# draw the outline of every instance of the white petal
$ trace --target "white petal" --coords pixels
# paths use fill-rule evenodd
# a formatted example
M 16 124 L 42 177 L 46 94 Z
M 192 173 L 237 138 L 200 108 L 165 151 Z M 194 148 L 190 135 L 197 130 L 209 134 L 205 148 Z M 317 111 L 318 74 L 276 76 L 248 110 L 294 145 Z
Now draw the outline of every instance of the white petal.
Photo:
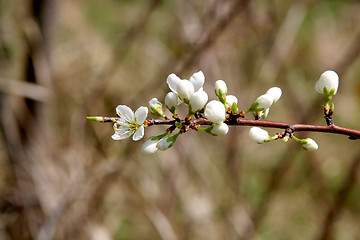
M 154 140 L 148 139 L 142 146 L 142 152 L 145 154 L 151 154 L 155 153 L 158 149 L 157 146 L 158 140 Z
M 264 143 L 264 141 L 270 137 L 267 131 L 258 127 L 252 127 L 249 132 L 249 135 L 251 139 L 259 144 Z
M 170 142 L 169 137 L 165 137 L 161 139 L 160 139 L 156 146 L 158 149 L 163 151 L 169 149 L 170 145 L 174 144 L 173 143 L 173 141 L 171 141 Z
M 148 113 L 148 109 L 149 108 L 145 107 L 142 106 L 138 108 L 135 113 L 136 122 L 139 124 L 142 124 L 146 119 Z
M 304 145 L 303 143 L 303 148 L 309 151 L 314 151 L 318 149 L 318 145 L 313 139 L 309 138 L 305 139 L 307 141 Z
M 199 92 L 195 92 L 191 97 L 190 102 L 192 109 L 193 113 L 194 112 L 203 108 L 207 102 L 208 100 L 208 96 L 206 92 L 204 91 L 197 91 Z
M 191 96 L 194 92 L 194 86 L 187 80 L 180 80 L 178 83 L 177 87 L 178 95 L 181 99 L 186 99 L 190 100 Z
M 321 92 L 322 93 L 323 91 L 326 86 L 329 92 L 334 89 L 334 94 L 336 94 L 339 84 L 339 78 L 336 72 L 329 70 L 327 71 L 326 71 L 321 75 L 319 80 L 318 81 L 318 87 L 317 87 Z
M 117 116 L 118 114 L 121 120 L 124 120 L 130 122 L 134 119 L 134 114 L 133 112 L 128 106 L 124 105 L 118 105 L 116 109 Z
M 116 133 L 111 136 L 113 140 L 122 140 L 127 138 L 131 136 L 131 132 L 129 131 L 127 132 L 123 133 L 125 134 L 120 134 Z
M 257 108 L 262 109 L 266 109 L 270 107 L 273 103 L 274 102 L 274 98 L 270 95 L 268 94 L 264 94 L 257 98 L 258 99 L 254 102 L 258 102 L 259 104 Z
M 174 92 L 170 92 L 166 95 L 165 100 L 165 105 L 169 108 L 175 107 L 179 104 L 179 100 L 177 94 L 174 93 Z
M 127 125 L 120 125 L 120 126 L 114 126 L 115 133 L 120 134 L 124 134 L 122 133 L 126 132 L 130 131 L 130 127 Z M 115 128 L 115 127 L 116 127 L 116 131 Z
M 238 100 L 235 96 L 231 95 L 227 95 L 226 98 L 226 103 L 228 107 L 232 107 L 232 106 L 234 102 L 237 106 Z
M 215 100 L 211 100 L 206 106 L 204 114 L 207 119 L 214 123 L 220 123 L 224 122 L 226 114 L 226 110 L 224 105 L 219 101 Z
M 280 98 L 282 94 L 282 90 L 278 87 L 273 87 L 269 89 L 266 93 L 267 94 L 271 96 L 272 96 L 273 100 L 274 98 L 274 103 L 278 101 Z
M 143 138 L 144 134 L 144 126 L 140 126 L 136 131 L 133 136 L 134 137 L 132 137 L 134 141 L 137 141 Z
M 212 133 L 218 136 L 223 136 L 227 134 L 229 129 L 228 125 L 224 123 L 220 123 L 222 124 L 214 124 L 212 131 L 211 129 L 211 133 Z
M 189 80 L 193 85 L 194 86 L 194 90 L 195 92 L 200 90 L 200 87 L 201 89 L 205 81 L 205 77 L 202 71 L 200 71 L 195 73 L 194 73 Z
M 172 92 L 177 93 L 177 85 L 180 80 L 181 82 L 181 79 L 173 73 L 171 74 L 167 77 L 167 83 Z

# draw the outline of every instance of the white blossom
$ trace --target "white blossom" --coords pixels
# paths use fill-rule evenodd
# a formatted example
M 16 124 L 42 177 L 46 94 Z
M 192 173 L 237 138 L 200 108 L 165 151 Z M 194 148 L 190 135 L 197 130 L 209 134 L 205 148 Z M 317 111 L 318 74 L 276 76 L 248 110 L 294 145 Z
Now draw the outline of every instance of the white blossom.
M 264 141 L 266 140 L 270 138 L 270 137 L 269 133 L 265 130 L 258 127 L 252 127 L 249 132 L 249 135 L 251 139 L 259 144 L 266 142 Z
M 162 117 L 164 116 L 162 106 L 162 104 L 157 98 L 153 98 L 149 101 L 149 105 L 148 103 L 151 113 L 152 114 L 156 116 L 160 116 Z
M 226 101 L 227 87 L 226 83 L 222 80 L 217 80 L 215 83 L 215 93 L 217 97 L 218 95 L 219 100 L 223 103 L 227 102 Z
M 314 151 L 318 149 L 318 145 L 317 144 L 314 140 L 310 138 L 306 138 L 304 141 L 304 143 L 302 145 L 304 149 L 310 151 Z
M 316 91 L 322 94 L 330 95 L 332 96 L 336 94 L 338 89 L 339 82 L 339 78 L 336 72 L 329 70 L 327 71 L 326 71 L 322 74 L 321 75 L 319 79 L 316 83 L 315 88 Z M 327 89 L 327 93 L 325 92 L 325 88 Z M 333 93 L 330 92 L 333 91 Z
M 177 134 L 171 136 L 167 136 L 160 139 L 157 144 L 156 147 L 160 150 L 166 150 L 170 148 L 175 142 L 177 138 L 180 134 L 181 133 L 177 133 Z
M 194 73 L 189 80 L 193 85 L 194 86 L 194 90 L 195 92 L 200 91 L 204 90 L 203 89 L 203 85 L 205 81 L 205 77 L 202 71 L 201 71 Z
M 203 90 L 203 85 L 205 81 L 205 77 L 202 71 L 200 71 L 195 73 L 191 76 L 190 80 L 186 80 L 186 79 L 182 80 L 177 76 L 173 73 L 168 76 L 167 79 L 167 83 L 172 92 L 176 93 L 179 97 L 179 98 L 184 99 L 190 100 L 191 97 L 194 92 L 201 91 Z
M 235 96 L 231 95 L 227 95 L 226 98 L 226 103 L 227 107 L 230 107 L 231 108 L 234 102 L 237 106 L 238 100 Z
M 217 124 L 213 124 L 213 128 L 211 129 L 211 133 L 217 136 L 223 136 L 227 134 L 229 130 L 229 129 L 228 125 L 225 123 L 221 123 Z
M 267 94 L 264 94 L 262 95 L 255 100 L 255 103 L 258 103 L 257 109 L 262 109 L 264 110 L 268 108 L 273 104 L 274 100 L 272 96 Z
M 115 134 L 111 135 L 114 140 L 121 140 L 127 138 L 131 136 L 134 141 L 140 140 L 144 135 L 144 126 L 143 124 L 146 119 L 148 112 L 148 108 L 142 106 L 137 109 L 135 113 L 128 107 L 125 105 L 117 105 L 116 112 L 119 118 L 114 124 L 114 128 Z
M 224 122 L 225 118 L 226 111 L 225 107 L 221 102 L 216 100 L 211 100 L 206 106 L 204 114 L 207 119 L 214 123 L 220 123 Z
M 226 96 L 227 92 L 227 87 L 226 83 L 222 80 L 217 80 L 215 83 L 215 91 L 216 95 L 221 94 L 225 94 Z
M 172 112 L 174 112 L 176 107 L 179 103 L 179 100 L 177 94 L 173 92 L 170 92 L 166 95 L 165 100 L 165 106 Z
M 271 96 L 273 100 L 273 103 L 276 103 L 280 98 L 282 94 L 282 90 L 278 87 L 273 87 L 269 89 L 266 93 L 266 94 Z
M 152 154 L 156 152 L 158 150 L 157 145 L 157 144 L 159 140 L 157 139 L 153 140 L 153 138 L 148 139 L 144 144 L 143 144 L 141 149 L 144 154 Z
M 190 104 L 193 112 L 195 112 L 202 109 L 204 107 L 208 100 L 208 96 L 206 92 L 204 91 L 197 91 L 191 96 L 190 100 Z

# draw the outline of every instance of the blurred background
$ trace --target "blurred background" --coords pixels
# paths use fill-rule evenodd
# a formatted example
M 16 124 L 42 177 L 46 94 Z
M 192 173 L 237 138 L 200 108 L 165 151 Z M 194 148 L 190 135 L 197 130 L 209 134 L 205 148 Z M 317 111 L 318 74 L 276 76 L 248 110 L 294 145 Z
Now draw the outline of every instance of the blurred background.
M 115 116 L 115 107 L 120 103 L 136 109 L 154 97 L 163 102 L 168 89 L 166 78 L 171 72 L 188 79 L 194 72 L 202 70 L 206 77 L 205 88 L 211 100 L 216 98 L 213 90 L 215 81 L 222 78 L 228 85 L 228 93 L 238 97 L 240 110 L 246 110 L 256 98 L 272 86 L 279 86 L 283 91 L 283 96 L 271 109 L 268 120 L 298 123 L 325 124 L 322 111 L 322 96 L 314 91 L 314 86 L 321 73 L 330 68 L 340 75 L 340 89 L 334 99 L 335 107 L 334 122 L 341 126 L 360 129 L 360 2 L 353 0 L 306 0 L 302 1 L 258 0 L 146 0 L 61 0 L 0 0 L 0 239 L 94 239 L 98 240 L 117 239 L 265 239 L 360 239 L 360 154 L 359 141 L 352 141 L 343 136 L 321 133 L 300 133 L 298 137 L 312 137 L 320 145 L 317 152 L 306 152 L 295 142 L 276 141 L 259 146 L 248 138 L 249 127 L 230 127 L 230 132 L 225 137 L 213 137 L 205 133 L 192 131 L 180 137 L 171 149 L 151 155 L 143 155 L 140 149 L 144 140 L 135 142 L 130 139 L 114 142 L 110 137 L 113 133 L 112 125 L 86 121 L 86 116 Z M 154 126 L 146 129 L 145 138 L 163 133 L 166 127 Z M 269 129 L 270 134 L 275 134 L 277 129 Z

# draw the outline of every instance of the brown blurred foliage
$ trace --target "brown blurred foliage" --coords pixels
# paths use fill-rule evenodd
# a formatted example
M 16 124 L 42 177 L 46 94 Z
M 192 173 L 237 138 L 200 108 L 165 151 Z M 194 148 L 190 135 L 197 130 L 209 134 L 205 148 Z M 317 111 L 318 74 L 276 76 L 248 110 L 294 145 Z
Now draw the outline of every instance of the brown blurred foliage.
M 319 150 L 313 153 L 305 152 L 293 141 L 283 143 L 279 141 L 258 145 L 248 140 L 248 127 L 231 127 L 229 134 L 223 137 L 213 137 L 201 132 L 190 132 L 180 137 L 172 149 L 149 156 L 140 152 L 142 141 L 134 142 L 130 140 L 112 141 L 113 126 L 86 121 L 86 115 L 114 116 L 117 104 L 125 104 L 135 109 L 156 96 L 161 102 L 169 90 L 165 80 L 173 72 L 185 79 L 200 68 L 206 75 L 205 89 L 214 100 L 213 83 L 219 79 L 226 80 L 230 93 L 238 97 L 240 109 L 245 110 L 255 98 L 274 85 L 283 89 L 283 97 L 271 110 L 268 120 L 302 123 L 323 124 L 321 96 L 314 91 L 314 85 L 321 73 L 330 68 L 339 73 L 340 89 L 335 99 L 335 123 L 341 126 L 359 129 L 360 109 L 360 1 L 321 0 L 288 1 L 242 0 L 176 0 L 172 1 L 152 0 L 145 1 L 115 0 L 62 1 L 52 0 L 0 0 L 0 239 L 167 239 L 360 239 L 360 176 L 359 172 L 360 154 L 359 142 L 331 134 L 309 133 L 298 137 L 313 137 L 319 143 Z M 164 132 L 164 128 L 156 126 L 145 130 L 145 138 Z

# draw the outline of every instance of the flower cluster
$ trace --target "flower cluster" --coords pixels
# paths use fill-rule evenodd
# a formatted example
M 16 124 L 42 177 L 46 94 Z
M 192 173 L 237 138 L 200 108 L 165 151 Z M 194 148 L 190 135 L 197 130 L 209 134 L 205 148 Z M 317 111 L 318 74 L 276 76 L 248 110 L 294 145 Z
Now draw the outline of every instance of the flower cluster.
M 270 109 L 280 98 L 282 94 L 282 90 L 278 87 L 272 87 L 264 94 L 258 97 L 246 111 L 240 111 L 238 105 L 238 99 L 233 95 L 228 95 L 228 88 L 226 83 L 222 80 L 216 80 L 214 88 L 215 94 L 218 99 L 209 101 L 207 93 L 202 89 L 205 82 L 205 77 L 202 71 L 194 73 L 189 79 L 181 79 L 173 73 L 168 76 L 166 80 L 170 91 L 165 98 L 165 107 L 171 113 L 171 117 L 167 116 L 164 111 L 163 104 L 156 98 L 152 98 L 149 102 L 147 107 L 140 106 L 134 113 L 128 106 L 120 105 L 116 107 L 117 118 L 95 117 L 88 117 L 88 119 L 100 122 L 113 122 L 113 126 L 115 133 L 111 136 L 115 140 L 121 140 L 130 137 L 135 141 L 142 139 L 144 135 L 144 129 L 159 122 L 159 120 L 146 120 L 149 110 L 151 114 L 162 119 L 163 123 L 171 125 L 165 132 L 157 136 L 150 137 L 142 146 L 142 151 L 147 154 L 155 153 L 158 150 L 166 150 L 173 146 L 178 137 L 191 129 L 204 131 L 214 136 L 223 136 L 227 134 L 229 130 L 229 125 L 236 125 L 241 118 L 246 118 L 245 114 L 249 113 L 253 114 L 256 120 L 262 120 L 268 117 Z M 258 127 L 252 127 L 249 132 L 249 138 L 259 144 L 269 142 L 274 140 L 281 139 L 286 143 L 290 138 L 301 144 L 304 149 L 311 151 L 318 149 L 317 143 L 310 138 L 302 139 L 295 137 L 291 128 L 285 130 L 272 136 L 265 130 Z M 330 127 L 332 124 L 332 116 L 334 104 L 330 102 L 332 98 L 337 92 L 339 81 L 337 74 L 333 71 L 326 71 L 320 77 L 315 86 L 316 91 L 323 94 L 325 102 L 325 119 Z M 188 111 L 186 116 L 182 120 L 177 111 L 180 104 L 187 106 Z

